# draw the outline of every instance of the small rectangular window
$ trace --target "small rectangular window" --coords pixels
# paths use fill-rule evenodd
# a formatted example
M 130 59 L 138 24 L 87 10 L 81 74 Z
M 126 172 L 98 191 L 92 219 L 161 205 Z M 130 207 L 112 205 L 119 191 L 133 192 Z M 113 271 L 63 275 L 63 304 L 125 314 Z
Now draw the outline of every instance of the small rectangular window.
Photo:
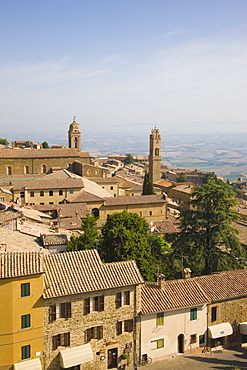
M 51 189 L 49 192 L 49 196 L 53 196 L 53 191 Z
M 163 326 L 164 324 L 164 314 L 163 312 L 161 313 L 157 313 L 156 322 L 156 326 Z
M 155 343 L 156 344 L 156 348 L 154 349 L 159 349 L 164 347 L 164 338 L 162 338 L 160 339 L 151 341 L 151 343 Z
M 191 309 L 190 310 L 190 321 L 197 320 L 197 308 L 193 308 Z
M 21 318 L 21 329 L 29 328 L 30 326 L 30 314 L 25 314 L 27 315 L 22 315 Z
M 69 192 L 71 194 L 75 193 L 74 192 L 74 190 L 70 189 Z
M 23 198 L 24 198 L 25 194 L 24 195 L 24 191 L 21 191 L 20 193 L 20 197 Z
M 217 320 L 218 316 L 218 306 L 215 306 L 211 308 L 211 321 L 213 322 Z
M 200 335 L 199 338 L 199 344 L 201 345 L 205 345 L 205 335 L 203 334 L 204 335 Z
M 110 190 L 113 190 L 113 186 L 110 186 Z
M 190 344 L 193 344 L 197 342 L 197 338 L 196 334 L 194 334 L 190 336 Z
M 30 191 L 30 197 L 34 197 L 34 191 Z
M 30 283 L 25 283 L 21 284 L 21 297 L 25 297 L 30 296 Z
M 59 195 L 62 196 L 63 194 L 63 190 L 59 190 Z
M 44 191 L 40 191 L 40 196 L 43 197 L 44 195 Z
M 116 327 L 116 331 L 117 335 L 121 335 L 122 333 L 122 321 L 118 321 L 120 322 L 117 322 Z
M 133 330 L 133 319 L 129 319 L 131 320 L 125 320 L 124 323 L 124 331 L 127 332 L 132 332 Z
M 152 211 L 151 212 L 150 210 L 149 215 L 152 216 Z
M 27 346 L 22 346 L 21 349 L 21 359 L 23 360 L 27 359 L 31 357 L 31 346 L 29 345 L 25 345 Z

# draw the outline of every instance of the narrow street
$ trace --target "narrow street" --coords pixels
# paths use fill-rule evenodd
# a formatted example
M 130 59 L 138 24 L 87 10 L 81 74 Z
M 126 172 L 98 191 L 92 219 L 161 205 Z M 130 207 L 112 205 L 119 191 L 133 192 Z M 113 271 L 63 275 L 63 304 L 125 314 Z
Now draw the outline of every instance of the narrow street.
M 190 356 L 178 356 L 178 357 L 157 362 L 143 366 L 138 366 L 138 370 L 142 369 L 149 370 L 188 370 L 193 369 L 197 370 L 220 369 L 233 369 L 233 366 L 235 366 L 241 370 L 247 370 L 247 348 L 239 347 L 241 348 L 228 349 L 224 349 L 208 353 Z M 127 370 L 133 370 L 133 367 L 128 367 Z

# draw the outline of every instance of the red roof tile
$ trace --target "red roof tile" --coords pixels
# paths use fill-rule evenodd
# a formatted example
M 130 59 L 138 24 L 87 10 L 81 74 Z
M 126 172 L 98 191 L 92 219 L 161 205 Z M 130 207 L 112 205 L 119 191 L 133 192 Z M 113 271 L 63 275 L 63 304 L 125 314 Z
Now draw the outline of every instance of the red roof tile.
M 43 256 L 41 252 L 0 252 L 0 278 L 9 278 L 30 275 L 39 274 L 44 272 L 43 267 Z
M 161 312 L 176 309 L 195 306 L 202 305 L 209 302 L 208 298 L 197 283 L 191 279 L 180 279 L 182 280 L 166 281 L 163 289 L 159 288 L 158 283 L 145 283 L 142 289 L 141 302 L 141 307 L 142 314 L 147 314 L 157 312 Z
M 44 294 L 44 298 L 48 298 L 101 290 L 117 287 L 135 285 L 143 282 L 142 278 L 135 262 L 136 261 L 128 261 L 112 263 L 102 263 L 96 248 L 92 250 L 60 253 L 45 256 L 45 284 L 47 287 Z

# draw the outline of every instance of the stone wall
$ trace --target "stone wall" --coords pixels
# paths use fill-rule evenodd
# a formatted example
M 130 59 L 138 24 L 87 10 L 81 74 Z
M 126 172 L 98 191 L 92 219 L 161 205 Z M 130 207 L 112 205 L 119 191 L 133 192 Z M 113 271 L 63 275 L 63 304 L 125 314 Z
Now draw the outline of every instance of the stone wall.
M 139 347 L 139 335 L 140 325 L 135 323 L 133 332 L 124 332 L 118 336 L 116 332 L 116 326 L 118 321 L 123 321 L 129 319 L 133 319 L 140 311 L 140 288 L 132 286 L 122 288 L 105 290 L 105 291 L 85 293 L 71 296 L 48 299 L 45 302 L 45 323 L 45 349 L 46 357 L 45 362 L 46 364 L 45 369 L 51 370 L 60 369 L 59 362 L 59 351 L 68 347 L 60 347 L 56 350 L 52 351 L 52 336 L 55 335 L 70 332 L 70 347 L 73 347 L 85 344 L 85 330 L 91 327 L 99 326 L 103 326 L 103 339 L 92 339 L 90 343 L 95 361 L 81 365 L 81 370 L 100 370 L 107 369 L 108 363 L 108 349 L 118 348 L 118 366 L 126 363 L 133 364 L 134 359 L 134 355 Z M 66 302 L 71 301 L 71 318 L 67 319 L 58 319 L 50 323 L 49 318 L 49 305 Z M 104 312 L 94 311 L 84 315 L 84 298 L 99 296 L 104 294 Z M 130 305 L 126 305 L 119 308 L 115 308 L 116 293 L 122 291 L 130 290 Z M 132 343 L 129 351 L 127 360 L 121 360 L 121 356 L 125 351 L 128 343 Z
M 214 302 L 213 304 L 208 305 L 208 326 L 215 325 L 222 323 L 228 322 L 232 325 L 233 329 L 233 334 L 229 336 L 225 337 L 223 345 L 225 347 L 232 347 L 240 345 L 242 337 L 239 331 L 239 324 L 247 321 L 247 297 L 242 298 L 238 298 L 225 301 L 218 302 Z M 212 311 L 212 307 L 218 307 L 217 315 L 217 319 L 212 322 L 212 317 L 211 313 Z M 209 345 L 212 343 L 209 339 Z

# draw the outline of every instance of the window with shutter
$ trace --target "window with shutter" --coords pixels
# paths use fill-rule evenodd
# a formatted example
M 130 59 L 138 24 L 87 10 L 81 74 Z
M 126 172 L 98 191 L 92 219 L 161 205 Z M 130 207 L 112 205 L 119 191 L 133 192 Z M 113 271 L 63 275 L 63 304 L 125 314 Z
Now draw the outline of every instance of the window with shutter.
M 117 335 L 121 335 L 122 333 L 122 321 L 119 321 L 118 323 L 117 321 L 116 328 Z
M 104 296 L 103 295 L 99 297 L 99 311 L 104 311 Z
M 90 312 L 90 298 L 85 298 L 84 301 L 84 314 L 89 314 Z
M 56 305 L 51 305 L 50 308 L 50 322 L 55 321 L 56 319 Z
M 118 292 L 116 295 L 116 308 L 120 308 L 122 304 L 122 296 L 121 292 Z
M 65 318 L 65 303 L 60 303 L 62 304 L 58 305 L 59 315 L 59 317 L 64 318 Z
M 102 339 L 103 337 L 103 326 L 99 326 L 98 328 L 98 332 L 97 339 Z
M 64 346 L 66 347 L 70 346 L 70 332 L 66 333 L 64 333 Z
M 157 313 L 156 322 L 156 326 L 163 326 L 164 324 L 164 314 L 163 312 L 161 313 Z
M 58 347 L 58 339 L 57 335 L 56 335 L 52 337 L 52 350 L 56 350 Z
M 131 319 L 129 320 L 125 320 L 124 323 L 124 331 L 127 332 L 132 332 L 133 330 L 133 320 Z
M 67 302 L 65 308 L 65 318 L 71 318 L 71 302 Z
M 124 305 L 129 305 L 130 303 L 130 291 L 125 291 L 124 294 Z

